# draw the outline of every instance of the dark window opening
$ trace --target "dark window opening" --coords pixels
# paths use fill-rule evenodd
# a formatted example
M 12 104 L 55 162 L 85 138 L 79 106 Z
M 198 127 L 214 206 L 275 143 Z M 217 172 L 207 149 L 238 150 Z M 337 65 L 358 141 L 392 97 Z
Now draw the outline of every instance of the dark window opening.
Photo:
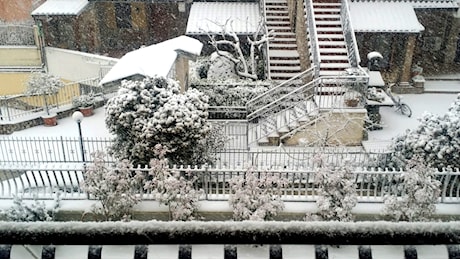
M 115 16 L 118 29 L 119 28 L 132 28 L 131 13 L 131 5 L 128 3 L 115 3 Z

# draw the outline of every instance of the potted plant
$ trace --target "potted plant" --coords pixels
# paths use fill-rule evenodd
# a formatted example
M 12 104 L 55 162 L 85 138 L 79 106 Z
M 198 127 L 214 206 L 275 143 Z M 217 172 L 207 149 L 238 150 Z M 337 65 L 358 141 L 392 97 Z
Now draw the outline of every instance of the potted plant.
M 93 115 L 93 107 L 95 100 L 93 95 L 91 94 L 84 94 L 77 97 L 74 97 L 72 101 L 74 107 L 78 107 L 81 113 L 86 117 Z
M 27 87 L 26 94 L 33 95 L 39 95 L 43 97 L 44 103 L 44 107 L 46 115 L 42 117 L 46 126 L 52 126 L 57 125 L 57 117 L 56 113 L 50 113 L 49 109 L 48 96 L 57 94 L 60 88 L 64 87 L 64 83 L 57 77 L 43 72 L 34 72 L 30 77 L 27 83 Z
M 352 90 L 345 92 L 344 96 L 344 102 L 346 106 L 351 107 L 357 107 L 357 104 L 358 106 L 360 100 L 360 96 L 361 96 L 359 92 Z

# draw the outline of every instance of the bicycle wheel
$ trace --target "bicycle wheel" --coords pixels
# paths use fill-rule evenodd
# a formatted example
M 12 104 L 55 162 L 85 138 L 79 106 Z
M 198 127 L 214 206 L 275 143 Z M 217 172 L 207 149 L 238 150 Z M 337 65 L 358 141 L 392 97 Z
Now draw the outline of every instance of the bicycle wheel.
M 410 117 L 411 117 L 412 113 L 411 109 L 410 108 L 407 104 L 403 103 L 401 103 L 400 110 L 402 114 L 407 116 Z

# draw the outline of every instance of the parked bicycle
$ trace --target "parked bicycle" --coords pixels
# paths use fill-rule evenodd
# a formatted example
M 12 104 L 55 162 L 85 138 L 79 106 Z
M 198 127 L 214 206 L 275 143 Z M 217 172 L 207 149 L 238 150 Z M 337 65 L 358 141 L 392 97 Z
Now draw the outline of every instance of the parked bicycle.
M 412 111 L 411 109 L 406 103 L 402 102 L 402 97 L 398 95 L 398 96 L 395 97 L 392 93 L 391 90 L 391 86 L 389 86 L 385 89 L 385 93 L 391 98 L 394 103 L 396 108 L 396 112 L 398 112 L 409 117 L 411 117 L 412 113 Z

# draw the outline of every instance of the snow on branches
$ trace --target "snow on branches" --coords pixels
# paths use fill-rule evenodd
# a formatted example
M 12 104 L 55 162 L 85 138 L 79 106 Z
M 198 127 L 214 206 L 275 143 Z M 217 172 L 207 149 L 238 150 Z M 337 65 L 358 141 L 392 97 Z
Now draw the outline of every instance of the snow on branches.
M 282 188 L 287 185 L 287 181 L 277 173 L 260 172 L 256 172 L 249 168 L 244 175 L 234 177 L 229 181 L 231 192 L 229 199 L 229 203 L 232 208 L 233 214 L 233 219 L 237 221 L 246 220 L 260 221 L 263 220 L 271 220 L 284 208 L 284 204 L 281 198 L 282 192 Z
M 104 160 L 105 156 L 103 152 L 96 152 L 92 154 L 93 158 L 93 164 L 90 164 L 84 173 L 84 181 L 81 188 L 92 197 L 100 202 L 100 204 L 94 204 L 91 211 L 97 216 L 102 216 L 105 221 L 130 220 L 132 209 L 141 199 L 139 193 L 139 188 L 144 176 L 137 172 L 132 177 L 132 165 L 126 160 L 119 161 L 116 166 L 108 166 Z
M 354 174 L 349 167 L 347 162 L 345 162 L 340 166 L 332 166 L 324 165 L 324 164 L 320 154 L 316 159 L 320 161 L 319 164 L 320 165 L 315 174 L 315 185 L 317 186 L 318 194 L 318 198 L 316 202 L 318 209 L 317 213 L 313 215 L 307 212 L 306 220 L 340 221 L 353 221 L 352 209 L 357 205 L 357 195 L 356 186 L 354 178 Z
M 263 45 L 267 43 L 268 41 L 273 39 L 273 31 L 263 34 L 261 29 L 265 28 L 262 21 L 259 23 L 258 30 L 253 34 L 251 39 L 248 35 L 247 40 L 250 46 L 249 51 L 249 60 L 247 60 L 244 54 L 242 45 L 238 36 L 233 29 L 233 21 L 229 19 L 223 24 L 216 24 L 221 27 L 221 32 L 217 35 L 208 34 L 210 39 L 209 43 L 214 47 L 218 55 L 225 58 L 234 64 L 237 75 L 242 78 L 246 78 L 254 80 L 258 79 L 257 73 L 256 48 L 260 53 Z M 208 71 L 208 77 L 213 77 Z M 217 74 L 213 76 L 217 77 Z
M 30 77 L 27 83 L 27 87 L 26 94 L 33 95 L 41 95 L 44 99 L 44 107 L 47 115 L 51 114 L 49 112 L 47 96 L 55 94 L 59 91 L 60 88 L 64 87 L 64 83 L 57 77 L 46 73 L 40 72 L 34 72 Z
M 393 145 L 395 152 L 394 160 L 396 165 L 391 166 L 404 167 L 405 161 L 419 154 L 429 166 L 440 169 L 445 167 L 460 168 L 460 137 L 460 94 L 451 106 L 446 114 L 442 115 L 435 115 L 428 113 L 424 113 L 417 128 L 412 130 L 408 130 L 404 135 L 396 137 Z
M 208 97 L 195 89 L 191 89 L 181 95 L 180 88 L 177 82 L 163 77 L 154 78 L 147 78 L 140 81 L 123 81 L 117 96 L 109 100 L 106 107 L 106 124 L 110 132 L 116 136 L 112 151 L 117 158 L 131 160 L 134 164 L 147 165 L 155 155 L 154 146 L 160 144 L 167 148 L 167 156 L 173 164 L 199 164 L 204 162 L 192 162 L 190 158 L 201 158 L 195 154 L 202 154 L 205 149 L 206 138 L 211 130 L 211 125 L 207 122 L 208 112 Z
M 148 180 L 143 187 L 148 190 L 152 190 L 155 195 L 155 199 L 160 203 L 168 206 L 170 216 L 170 220 L 183 221 L 194 220 L 198 209 L 199 197 L 203 194 L 203 190 L 196 190 L 193 185 L 198 180 L 197 176 L 193 176 L 190 174 L 171 170 L 169 167 L 167 158 L 165 158 L 166 150 L 162 145 L 158 144 L 154 147 L 156 155 L 156 158 L 151 160 L 150 165 L 151 169 L 148 173 Z
M 422 158 L 417 156 L 407 162 L 406 171 L 397 176 L 394 184 L 389 187 L 389 192 L 384 199 L 384 209 L 383 213 L 396 221 L 429 221 L 431 217 L 435 212 L 435 205 L 437 202 L 441 192 L 440 188 L 441 182 L 435 179 L 434 173 L 435 169 L 428 167 Z

